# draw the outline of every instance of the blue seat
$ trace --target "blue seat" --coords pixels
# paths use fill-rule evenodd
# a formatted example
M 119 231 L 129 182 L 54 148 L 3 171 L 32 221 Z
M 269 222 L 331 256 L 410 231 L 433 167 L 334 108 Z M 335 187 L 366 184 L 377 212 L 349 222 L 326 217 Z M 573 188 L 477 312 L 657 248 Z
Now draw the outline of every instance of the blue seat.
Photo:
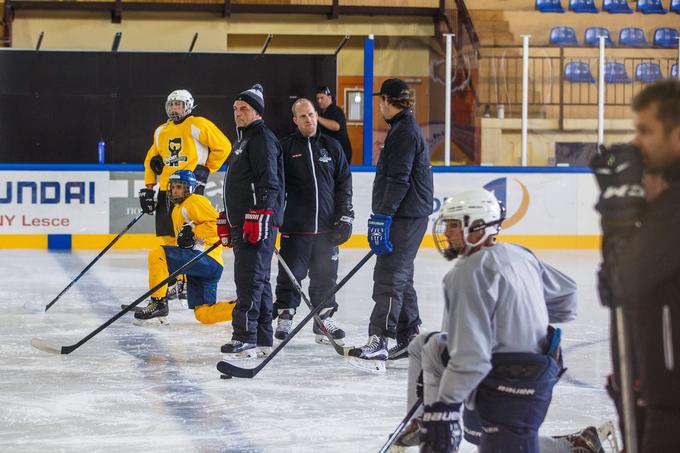
M 632 83 L 632 81 L 628 75 L 626 71 L 624 63 L 618 62 L 606 62 L 605 65 L 605 82 L 614 84 L 619 83 Z
M 678 31 L 672 28 L 657 28 L 654 34 L 653 45 L 659 47 L 672 48 L 676 48 L 678 45 Z
M 661 72 L 660 66 L 658 63 L 644 62 L 637 65 L 636 70 L 635 76 L 635 80 L 645 83 L 650 83 L 658 81 L 663 79 Z
M 603 0 L 603 5 L 602 9 L 607 12 L 611 14 L 631 14 L 635 11 L 629 7 L 627 0 Z
M 621 29 L 619 36 L 619 45 L 637 47 L 644 47 L 648 46 L 648 42 L 646 40 L 645 33 L 642 29 L 630 27 Z
M 678 64 L 674 64 L 671 69 L 671 73 L 670 75 L 671 79 L 678 79 Z
M 614 46 L 614 43 L 608 30 L 608 29 L 601 27 L 588 27 L 585 32 L 584 41 L 586 45 L 599 46 L 599 36 L 605 36 L 605 46 Z
M 671 0 L 670 9 L 670 11 L 672 11 L 678 14 L 680 14 L 680 0 Z
M 565 11 L 561 4 L 561 0 L 536 0 L 535 6 L 537 10 L 541 12 L 550 13 L 564 13 Z
M 594 0 L 569 0 L 569 9 L 577 13 L 598 13 L 599 9 L 595 5 Z
M 668 11 L 664 8 L 661 0 L 638 0 L 637 5 L 637 10 L 645 14 L 666 14 Z
M 594 83 L 595 81 L 593 76 L 587 63 L 578 61 L 573 61 L 565 64 L 564 75 L 564 79 L 570 82 L 575 83 Z
M 576 35 L 576 31 L 571 27 L 567 27 L 561 26 L 552 28 L 550 35 L 550 45 L 578 45 L 578 41 Z

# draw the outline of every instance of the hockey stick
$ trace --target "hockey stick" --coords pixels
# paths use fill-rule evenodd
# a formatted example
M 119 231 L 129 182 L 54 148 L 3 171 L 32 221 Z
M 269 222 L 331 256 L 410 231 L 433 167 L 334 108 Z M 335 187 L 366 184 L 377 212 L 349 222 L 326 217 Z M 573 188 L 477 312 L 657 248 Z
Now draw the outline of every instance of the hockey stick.
M 146 292 L 118 313 L 75 344 L 67 346 L 56 346 L 36 337 L 31 340 L 31 344 L 36 348 L 46 352 L 58 354 L 67 354 L 71 353 L 114 322 L 130 311 L 152 294 L 170 281 L 190 267 L 220 245 L 220 240 L 207 249 L 185 263 L 172 273 L 165 279 Z
M 414 404 L 403 419 L 396 428 L 395 430 L 390 436 L 387 441 L 379 451 L 379 453 L 384 453 L 388 452 L 391 447 L 394 443 L 404 428 L 408 425 L 415 415 L 418 410 L 422 406 L 423 402 L 422 398 L 419 398 Z
M 310 300 L 303 290 L 300 284 L 295 277 L 285 261 L 276 248 L 273 249 L 279 262 L 284 269 L 290 280 L 310 310 L 314 308 Z M 331 334 L 326 329 L 319 315 L 314 315 L 314 320 L 321 331 L 326 337 L 337 353 L 343 356 L 347 356 L 349 351 L 353 347 L 348 347 L 337 344 Z
M 138 216 L 133 219 L 98 255 L 83 269 L 81 273 L 66 286 L 52 301 L 45 306 L 45 312 L 60 299 L 59 298 L 87 272 L 124 234 L 139 220 L 141 219 L 145 212 L 141 212 Z
M 267 357 L 257 366 L 253 368 L 242 368 L 225 361 L 218 362 L 217 369 L 224 375 L 242 378 L 252 378 L 260 372 L 285 346 L 311 319 L 321 311 L 332 298 L 375 253 L 369 250 L 369 253 L 361 259 L 359 263 L 333 288 L 324 301 L 315 307 Z

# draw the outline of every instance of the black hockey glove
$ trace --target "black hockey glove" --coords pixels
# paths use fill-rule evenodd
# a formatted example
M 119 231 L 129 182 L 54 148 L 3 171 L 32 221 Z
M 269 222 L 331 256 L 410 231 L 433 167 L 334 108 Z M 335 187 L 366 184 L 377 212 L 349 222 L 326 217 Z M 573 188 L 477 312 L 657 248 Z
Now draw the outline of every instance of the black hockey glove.
M 193 248 L 195 244 L 195 236 L 192 228 L 190 224 L 184 224 L 177 237 L 177 243 L 180 248 L 189 249 Z
M 609 147 L 601 146 L 590 162 L 590 166 L 595 176 L 601 192 L 599 199 L 595 207 L 602 217 L 603 230 L 608 227 L 633 226 L 640 217 L 646 205 L 642 183 L 643 169 L 642 159 L 639 149 L 630 144 L 616 144 Z
M 142 188 L 139 193 L 139 199 L 141 208 L 144 213 L 148 214 L 152 214 L 156 208 L 156 204 L 154 199 L 155 191 L 152 189 Z
M 424 387 L 423 372 L 422 369 L 416 381 L 416 387 L 415 387 L 417 399 L 418 398 L 422 400 L 424 399 Z
M 421 432 L 420 451 L 425 452 L 449 453 L 457 451 L 462 439 L 462 432 L 460 424 L 460 413 L 461 403 L 448 404 L 441 402 L 437 402 L 433 404 L 425 407 L 423 415 L 423 428 Z
M 194 193 L 201 195 L 204 195 L 205 188 L 210 172 L 208 168 L 200 164 L 196 166 L 193 172 L 197 181 L 197 185 L 195 189 L 194 188 Z
M 334 246 L 338 246 L 344 243 L 351 237 L 352 232 L 353 212 L 352 215 L 344 215 L 334 222 L 333 227 L 331 232 L 330 241 Z
M 150 165 L 149 165 L 152 171 L 157 175 L 161 175 L 162 171 L 163 171 L 164 163 L 162 157 L 159 155 L 157 155 L 150 159 Z

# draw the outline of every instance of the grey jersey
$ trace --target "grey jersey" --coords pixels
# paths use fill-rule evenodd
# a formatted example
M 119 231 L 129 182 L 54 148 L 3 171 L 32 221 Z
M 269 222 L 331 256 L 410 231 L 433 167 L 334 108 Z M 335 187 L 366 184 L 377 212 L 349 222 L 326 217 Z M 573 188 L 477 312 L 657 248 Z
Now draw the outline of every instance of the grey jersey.
M 500 243 L 490 247 L 486 247 L 467 257 L 460 257 L 444 278 L 445 306 L 442 330 L 448 334 L 447 343 L 450 359 L 441 379 L 438 400 L 450 403 L 461 402 L 472 395 L 473 391 L 491 370 L 491 356 L 496 353 L 542 353 L 545 347 L 548 324 L 573 320 L 576 315 L 576 284 L 572 279 L 536 258 L 530 250 L 512 244 Z

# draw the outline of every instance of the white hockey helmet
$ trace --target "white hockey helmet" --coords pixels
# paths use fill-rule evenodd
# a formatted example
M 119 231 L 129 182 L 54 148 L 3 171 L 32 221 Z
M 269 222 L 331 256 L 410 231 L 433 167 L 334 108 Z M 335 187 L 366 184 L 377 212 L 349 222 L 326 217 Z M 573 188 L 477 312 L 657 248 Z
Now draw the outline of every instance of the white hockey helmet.
M 476 189 L 460 193 L 446 199 L 442 205 L 439 216 L 433 226 L 433 237 L 438 251 L 449 260 L 456 258 L 459 254 L 468 255 L 476 247 L 485 243 L 488 238 L 496 235 L 500 232 L 502 223 L 505 218 L 505 208 L 496 198 L 493 193 L 483 189 Z M 449 242 L 445 233 L 450 221 L 456 221 L 463 232 L 464 246 L 462 250 L 455 249 Z M 473 243 L 468 238 L 470 232 L 484 231 L 483 237 Z
M 168 95 L 165 106 L 167 117 L 173 121 L 180 121 L 190 114 L 195 109 L 194 100 L 190 92 L 186 90 L 180 89 L 172 92 Z M 172 102 L 183 102 L 184 107 L 184 111 L 181 115 L 172 111 L 171 106 Z

